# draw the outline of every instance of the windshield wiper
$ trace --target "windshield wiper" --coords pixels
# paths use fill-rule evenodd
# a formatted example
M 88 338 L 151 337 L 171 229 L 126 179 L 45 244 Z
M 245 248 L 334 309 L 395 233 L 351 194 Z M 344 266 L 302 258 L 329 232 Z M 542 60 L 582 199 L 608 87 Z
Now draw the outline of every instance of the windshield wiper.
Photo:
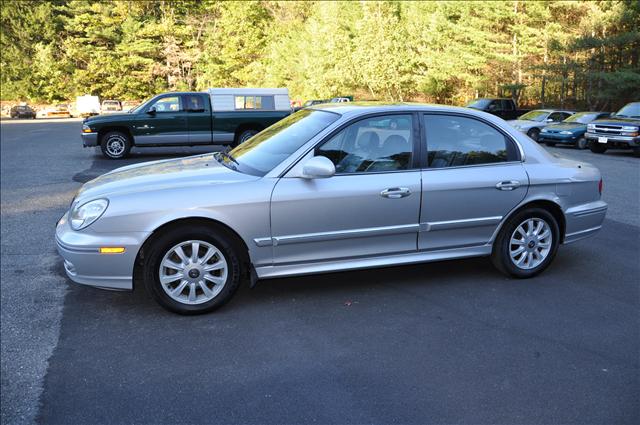
M 239 165 L 239 163 L 232 155 L 225 151 L 220 151 L 219 154 L 224 157 L 228 159 L 238 165 Z

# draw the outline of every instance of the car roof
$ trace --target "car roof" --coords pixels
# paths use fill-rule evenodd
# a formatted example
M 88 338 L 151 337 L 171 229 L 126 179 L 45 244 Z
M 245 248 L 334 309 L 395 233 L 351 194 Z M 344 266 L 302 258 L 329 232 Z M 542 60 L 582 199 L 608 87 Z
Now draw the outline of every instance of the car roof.
M 464 112 L 468 113 L 474 110 L 469 108 L 443 105 L 406 102 L 387 102 L 365 101 L 357 102 L 333 103 L 326 103 L 314 105 L 307 109 L 320 110 L 337 113 L 343 115 L 357 115 L 368 113 L 401 112 L 403 111 L 410 112 L 418 111 L 429 112 Z

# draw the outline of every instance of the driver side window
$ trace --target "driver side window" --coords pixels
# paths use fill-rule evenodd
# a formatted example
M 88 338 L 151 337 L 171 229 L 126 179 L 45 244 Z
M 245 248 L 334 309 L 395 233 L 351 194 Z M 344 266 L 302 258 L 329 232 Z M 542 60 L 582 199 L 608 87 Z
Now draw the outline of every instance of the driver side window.
M 411 115 L 391 115 L 373 117 L 360 120 L 348 126 L 335 135 L 316 150 L 315 154 L 329 158 L 335 165 L 337 174 L 345 174 L 407 170 L 411 167 L 413 144 Z
M 182 110 L 180 100 L 180 96 L 171 96 L 169 97 L 164 97 L 156 101 L 151 107 L 155 107 L 157 113 L 168 112 L 177 112 Z

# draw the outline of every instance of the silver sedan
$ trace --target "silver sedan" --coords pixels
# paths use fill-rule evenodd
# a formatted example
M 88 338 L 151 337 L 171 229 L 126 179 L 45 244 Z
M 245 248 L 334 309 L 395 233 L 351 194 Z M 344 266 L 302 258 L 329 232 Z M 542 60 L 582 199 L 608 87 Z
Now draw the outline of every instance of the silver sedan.
M 560 246 L 592 235 L 600 229 L 608 206 L 601 200 L 602 180 L 599 170 L 589 164 L 555 157 L 496 116 L 463 108 L 409 104 L 351 104 L 321 105 L 299 111 L 270 127 L 230 151 L 121 167 L 85 184 L 74 199 L 70 209 L 57 223 L 56 240 L 68 276 L 77 283 L 111 289 L 132 290 L 134 272 L 140 274 L 147 288 L 161 305 L 177 313 L 192 314 L 215 310 L 230 299 L 243 280 L 253 286 L 260 279 L 483 256 L 487 256 L 505 274 L 518 278 L 533 277 L 548 267 Z

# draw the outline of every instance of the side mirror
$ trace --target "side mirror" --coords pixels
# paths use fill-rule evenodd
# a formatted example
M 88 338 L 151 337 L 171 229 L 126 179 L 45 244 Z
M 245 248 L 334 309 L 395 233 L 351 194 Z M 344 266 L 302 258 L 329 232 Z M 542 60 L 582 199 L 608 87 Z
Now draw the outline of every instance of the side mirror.
M 156 114 L 156 110 L 155 106 L 150 107 L 147 111 L 147 114 L 151 115 L 155 115 Z
M 335 167 L 332 161 L 327 158 L 323 156 L 316 156 L 309 159 L 304 163 L 302 171 L 303 177 L 311 179 L 320 178 L 327 178 L 332 177 L 335 173 Z

